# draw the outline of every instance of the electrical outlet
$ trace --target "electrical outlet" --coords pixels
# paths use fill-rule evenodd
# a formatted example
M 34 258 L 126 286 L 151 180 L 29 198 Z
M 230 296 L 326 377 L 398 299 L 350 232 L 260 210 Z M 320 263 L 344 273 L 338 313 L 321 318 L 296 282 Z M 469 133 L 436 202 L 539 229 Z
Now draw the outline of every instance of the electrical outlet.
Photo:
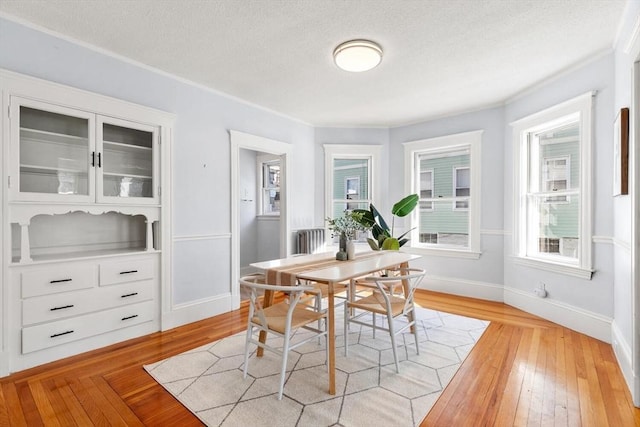
M 545 288 L 545 284 L 541 282 L 540 282 L 536 288 L 535 287 L 534 292 L 538 297 L 542 298 L 546 298 L 548 295 L 548 294 Z

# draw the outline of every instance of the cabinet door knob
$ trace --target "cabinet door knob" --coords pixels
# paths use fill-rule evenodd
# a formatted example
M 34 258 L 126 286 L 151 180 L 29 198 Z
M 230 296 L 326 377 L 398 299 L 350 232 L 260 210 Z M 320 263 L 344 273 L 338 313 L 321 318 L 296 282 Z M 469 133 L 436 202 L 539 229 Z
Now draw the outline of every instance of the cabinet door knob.
M 126 295 L 121 295 L 121 298 L 124 298 L 133 296 L 138 295 L 138 292 L 132 292 L 134 293 L 124 294 Z
M 98 153 L 98 167 L 101 167 L 101 153 Z
M 121 320 L 123 321 L 128 320 L 139 316 L 137 315 L 130 315 L 132 316 L 123 317 Z
M 65 282 L 69 282 L 73 280 L 70 278 L 66 278 L 68 279 L 62 279 L 54 280 L 50 281 L 50 284 L 61 283 Z
M 91 166 L 94 167 L 95 167 L 95 151 L 93 151 L 91 155 Z

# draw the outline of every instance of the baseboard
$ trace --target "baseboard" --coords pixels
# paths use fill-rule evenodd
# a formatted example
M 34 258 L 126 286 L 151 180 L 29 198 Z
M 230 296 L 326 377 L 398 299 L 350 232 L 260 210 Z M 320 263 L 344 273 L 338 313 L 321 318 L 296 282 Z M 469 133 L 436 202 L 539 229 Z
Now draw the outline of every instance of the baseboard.
M 172 310 L 162 315 L 161 330 L 163 331 L 218 315 L 233 310 L 231 294 L 225 294 L 216 297 L 196 301 L 185 304 L 174 306 Z
M 627 341 L 624 338 L 614 319 L 611 326 L 612 345 L 614 353 L 628 387 L 631 392 L 635 389 L 635 385 L 638 381 L 633 374 L 632 354 L 631 347 Z
M 503 287 L 502 285 L 485 282 L 454 278 L 426 275 L 420 287 L 424 289 L 445 293 L 487 300 L 503 302 Z
M 532 293 L 528 293 L 515 288 L 504 286 L 504 303 L 540 317 L 584 334 L 608 343 L 612 343 L 612 319 L 602 315 L 592 312 L 564 303 L 547 298 L 539 298 Z

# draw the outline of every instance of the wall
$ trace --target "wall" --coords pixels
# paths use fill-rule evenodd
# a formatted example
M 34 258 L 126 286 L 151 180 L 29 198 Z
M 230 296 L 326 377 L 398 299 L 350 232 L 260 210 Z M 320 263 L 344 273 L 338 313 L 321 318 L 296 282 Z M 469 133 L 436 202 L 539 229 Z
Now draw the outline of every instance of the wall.
M 634 263 L 632 258 L 633 232 L 633 218 L 637 216 L 638 212 L 634 214 L 632 193 L 635 191 L 636 200 L 638 195 L 638 183 L 630 176 L 629 195 L 613 197 L 613 242 L 614 272 L 613 293 L 614 309 L 612 329 L 612 341 L 614 350 L 628 384 L 633 392 L 635 405 L 640 405 L 640 380 L 637 370 L 638 347 L 634 348 L 634 326 L 633 303 L 638 291 L 634 291 L 633 274 Z M 633 128 L 638 112 L 634 110 L 632 94 L 633 86 L 633 65 L 640 57 L 640 40 L 638 40 L 637 26 L 640 18 L 640 1 L 629 1 L 621 25 L 620 33 L 615 51 L 615 95 L 613 109 L 616 114 L 623 107 L 630 107 L 630 172 L 639 166 L 633 164 L 633 151 L 639 145 Z M 632 366 L 635 353 L 636 367 Z M 637 331 L 638 325 L 634 325 Z
M 480 221 L 481 243 L 481 255 L 479 259 L 464 259 L 456 257 L 425 255 L 416 263 L 427 270 L 427 288 L 439 291 L 501 301 L 503 297 L 503 179 L 502 170 L 505 162 L 503 154 L 503 111 L 501 107 L 484 110 L 391 129 L 389 148 L 389 170 L 394 172 L 389 176 L 389 186 L 390 202 L 400 200 L 406 193 L 404 186 L 404 152 L 403 143 L 436 137 L 479 130 L 483 130 L 481 161 L 481 217 Z
M 611 137 L 613 133 L 614 68 L 612 54 L 607 54 L 579 68 L 542 85 L 512 101 L 505 106 L 504 159 L 512 159 L 514 142 L 510 123 L 514 121 L 590 91 L 598 91 L 593 100 L 593 138 L 592 145 L 593 167 L 592 195 L 593 217 L 593 268 L 595 272 L 591 280 L 578 278 L 523 266 L 514 262 L 513 234 L 514 173 L 512 161 L 506 161 L 504 172 L 504 212 L 506 236 L 505 241 L 505 267 L 504 272 L 505 302 L 606 341 L 610 341 L 610 323 L 613 316 L 613 252 L 611 242 L 613 230 L 612 203 L 612 156 Z M 548 292 L 548 299 L 537 299 L 532 292 L 539 283 L 544 283 Z
M 177 117 L 173 137 L 173 269 L 171 306 L 175 315 L 170 324 L 177 325 L 229 310 L 231 306 L 230 295 L 230 149 L 228 130 L 233 129 L 293 144 L 291 183 L 291 219 L 292 227 L 304 228 L 314 225 L 314 198 L 308 188 L 314 188 L 313 128 L 303 123 L 233 99 L 134 63 L 101 53 L 5 19 L 0 19 L 0 68 L 6 69 L 174 113 Z

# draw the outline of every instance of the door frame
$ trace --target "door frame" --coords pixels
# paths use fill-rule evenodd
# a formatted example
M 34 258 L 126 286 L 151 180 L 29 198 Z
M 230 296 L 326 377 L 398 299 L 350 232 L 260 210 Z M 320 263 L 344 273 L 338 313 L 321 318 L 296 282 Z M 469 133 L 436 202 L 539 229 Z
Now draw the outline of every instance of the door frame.
M 240 163 L 239 165 L 240 149 L 246 149 L 276 155 L 282 157 L 280 183 L 280 257 L 287 257 L 291 252 L 289 201 L 289 190 L 288 179 L 293 148 L 290 144 L 230 129 L 231 155 L 231 281 L 232 309 L 240 308 L 240 289 L 239 285 L 240 265 L 240 246 L 239 217 L 241 197 L 239 185 Z

